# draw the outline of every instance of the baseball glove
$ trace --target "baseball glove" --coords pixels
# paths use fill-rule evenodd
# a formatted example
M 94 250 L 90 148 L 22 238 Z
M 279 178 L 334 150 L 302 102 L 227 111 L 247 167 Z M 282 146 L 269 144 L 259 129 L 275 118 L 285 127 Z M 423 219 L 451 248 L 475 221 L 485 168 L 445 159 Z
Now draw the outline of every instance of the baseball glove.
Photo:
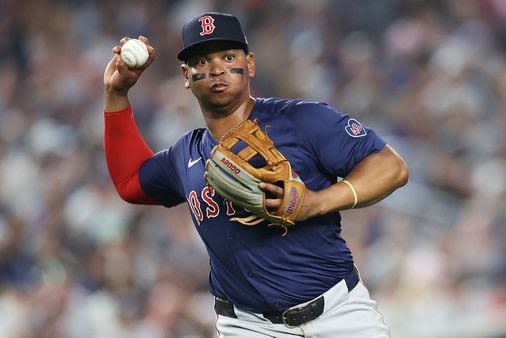
M 223 197 L 244 208 L 253 214 L 246 217 L 237 217 L 230 219 L 248 226 L 254 226 L 266 220 L 272 225 L 280 226 L 285 230 L 283 236 L 287 231 L 287 227 L 293 226 L 302 205 L 306 188 L 301 179 L 292 170 L 288 159 L 276 149 L 271 139 L 259 128 L 258 121 L 246 120 L 228 131 L 222 138 L 217 146 L 212 150 L 210 159 L 206 163 L 206 169 L 205 178 L 208 184 Z M 265 182 L 280 185 L 284 188 L 284 194 L 281 205 L 275 210 L 270 210 L 265 206 L 266 194 L 257 186 L 261 182 Z M 262 164 L 256 167 L 250 162 L 254 157 L 256 161 L 261 160 Z

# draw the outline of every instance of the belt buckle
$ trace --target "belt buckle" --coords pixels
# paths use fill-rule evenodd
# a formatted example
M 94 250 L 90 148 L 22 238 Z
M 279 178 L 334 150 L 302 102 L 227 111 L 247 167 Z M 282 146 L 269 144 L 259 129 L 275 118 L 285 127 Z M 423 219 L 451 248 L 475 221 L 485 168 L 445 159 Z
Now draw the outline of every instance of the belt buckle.
M 287 323 L 287 319 L 286 316 L 287 312 L 291 309 L 286 309 L 286 310 L 282 312 L 281 317 L 282 321 L 284 325 L 290 328 L 294 328 L 296 326 L 293 326 Z
M 296 325 L 292 325 L 287 322 L 288 318 L 285 316 L 287 315 L 289 311 L 294 310 L 296 309 L 286 309 L 286 310 L 282 312 L 281 317 L 283 324 L 289 328 L 294 328 L 298 326 Z

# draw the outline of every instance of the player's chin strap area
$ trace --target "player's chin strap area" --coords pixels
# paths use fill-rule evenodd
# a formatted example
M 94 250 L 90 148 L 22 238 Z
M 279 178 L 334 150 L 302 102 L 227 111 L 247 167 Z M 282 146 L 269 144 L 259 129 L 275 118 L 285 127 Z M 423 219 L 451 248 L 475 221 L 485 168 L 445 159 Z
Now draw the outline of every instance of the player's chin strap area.
M 318 318 L 323 313 L 325 301 L 323 295 L 302 306 L 295 307 L 282 311 L 270 311 L 262 313 L 263 317 L 269 320 L 274 324 L 283 324 L 289 327 L 296 327 Z M 237 318 L 233 304 L 225 300 L 215 297 L 215 310 L 217 314 L 233 318 Z M 355 267 L 344 279 L 349 293 L 357 285 L 360 279 L 357 269 Z

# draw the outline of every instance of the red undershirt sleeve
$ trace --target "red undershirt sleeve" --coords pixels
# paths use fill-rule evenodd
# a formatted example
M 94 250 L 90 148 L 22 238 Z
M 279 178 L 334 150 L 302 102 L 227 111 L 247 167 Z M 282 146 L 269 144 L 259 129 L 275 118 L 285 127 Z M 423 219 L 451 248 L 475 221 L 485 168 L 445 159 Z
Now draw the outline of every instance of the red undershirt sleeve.
M 106 160 L 109 173 L 114 184 L 121 198 L 130 203 L 139 204 L 161 204 L 145 194 L 140 184 L 139 177 L 139 169 L 143 163 L 153 155 L 153 152 L 145 142 L 136 125 L 131 106 L 119 112 L 104 112 L 104 147 Z

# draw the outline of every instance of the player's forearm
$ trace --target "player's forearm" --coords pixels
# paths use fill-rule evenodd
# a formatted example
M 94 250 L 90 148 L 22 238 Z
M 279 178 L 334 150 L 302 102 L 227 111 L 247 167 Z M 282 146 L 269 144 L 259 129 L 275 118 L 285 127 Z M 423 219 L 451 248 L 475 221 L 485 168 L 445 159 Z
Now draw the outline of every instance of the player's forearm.
M 406 184 L 408 179 L 408 169 L 402 158 L 388 145 L 378 153 L 370 155 L 360 162 L 349 174 L 345 179 L 349 183 L 339 182 L 319 192 L 315 193 L 317 196 L 315 205 L 317 214 L 325 214 L 331 212 L 352 208 L 357 208 L 369 206 L 383 199 L 400 187 Z
M 107 165 L 111 178 L 120 196 L 125 200 L 131 203 L 142 204 L 156 204 L 156 202 L 149 198 L 143 191 L 139 182 L 139 169 L 143 163 L 153 155 L 153 152 L 145 142 L 137 128 L 130 105 L 122 110 L 104 111 L 104 146 Z
M 104 92 L 104 112 L 117 112 L 122 111 L 129 107 L 130 103 L 128 97 L 127 92 L 120 92 L 113 90 L 107 87 Z

